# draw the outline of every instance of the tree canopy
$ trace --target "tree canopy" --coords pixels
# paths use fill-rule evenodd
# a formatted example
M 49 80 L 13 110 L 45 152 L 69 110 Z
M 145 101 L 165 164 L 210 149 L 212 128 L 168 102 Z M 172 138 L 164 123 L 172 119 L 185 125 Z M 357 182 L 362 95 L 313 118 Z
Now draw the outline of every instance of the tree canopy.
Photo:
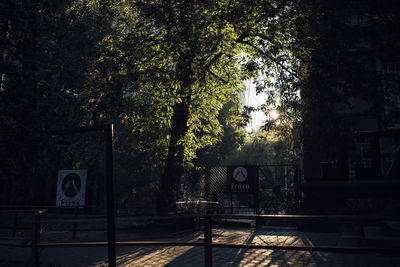
M 1 93 L 1 98 L 5 103 L 12 88 L 11 82 L 16 83 L 20 79 L 25 83 L 39 75 L 43 75 L 25 87 L 18 86 L 21 92 L 33 94 L 32 104 L 47 103 L 47 99 L 38 90 L 38 84 L 46 86 L 48 93 L 72 102 L 62 107 L 75 110 L 64 123 L 91 124 L 113 122 L 117 126 L 116 149 L 119 154 L 116 164 L 123 164 L 126 168 L 117 169 L 129 178 L 129 161 L 132 161 L 133 175 L 147 176 L 148 184 L 159 184 L 158 207 L 171 207 L 179 194 L 179 182 L 185 166 L 190 166 L 198 155 L 216 145 L 227 131 L 233 132 L 234 140 L 240 140 L 240 128 L 244 125 L 240 113 L 240 103 L 238 93 L 244 90 L 243 81 L 252 78 L 257 78 L 257 91 L 269 91 L 271 99 L 277 97 L 281 100 L 280 109 L 285 118 L 293 120 L 298 116 L 299 100 L 299 84 L 305 75 L 302 61 L 308 57 L 306 32 L 309 13 L 301 1 L 270 0 L 222 1 L 155 0 L 107 1 L 92 0 L 72 1 L 66 0 L 51 4 L 44 0 L 21 1 L 14 5 L 11 1 L 3 5 L 21 13 L 31 11 L 33 15 L 19 16 L 19 20 L 32 26 L 32 31 L 27 33 L 26 38 L 13 35 L 24 33 L 25 29 L 16 27 L 15 17 L 4 19 L 2 24 L 4 37 L 11 45 L 23 40 L 32 42 L 16 62 L 34 62 L 15 76 L 7 75 L 5 88 Z M 19 57 L 20 53 L 12 51 L 9 47 L 2 47 L 2 53 L 8 55 L 7 62 L 12 62 L 11 56 Z M 42 17 L 50 22 L 42 24 L 36 17 Z M 53 114 L 51 119 L 62 118 L 62 114 Z M 47 62 L 52 63 L 51 68 L 40 67 Z M 45 128 L 63 123 L 48 123 Z M 53 102 L 58 107 L 61 100 Z M 23 4 L 28 4 L 30 9 L 24 8 Z M 35 58 L 27 54 L 31 50 Z

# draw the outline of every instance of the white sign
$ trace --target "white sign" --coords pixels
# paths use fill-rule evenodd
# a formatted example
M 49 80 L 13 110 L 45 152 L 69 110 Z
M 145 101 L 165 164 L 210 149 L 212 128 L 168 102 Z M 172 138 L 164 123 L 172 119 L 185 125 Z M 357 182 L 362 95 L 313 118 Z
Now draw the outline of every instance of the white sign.
M 86 186 L 87 170 L 59 170 L 58 174 L 57 193 L 56 202 L 56 206 L 61 207 L 68 207 L 85 206 L 85 192 Z

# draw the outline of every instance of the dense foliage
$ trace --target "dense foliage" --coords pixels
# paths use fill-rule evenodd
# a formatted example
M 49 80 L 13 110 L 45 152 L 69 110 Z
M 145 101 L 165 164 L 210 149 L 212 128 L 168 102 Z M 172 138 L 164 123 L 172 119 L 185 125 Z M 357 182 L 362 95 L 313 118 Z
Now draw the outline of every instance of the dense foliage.
M 65 1 L 1 1 L 0 6 L 0 33 L 1 37 L 0 48 L 1 59 L 0 120 L 0 152 L 1 162 L 0 175 L 3 183 L 9 185 L 2 187 L 2 202 L 16 204 L 32 203 L 34 199 L 48 200 L 43 192 L 54 192 L 53 186 L 56 175 L 55 171 L 59 162 L 55 156 L 55 150 L 47 131 L 51 129 L 67 125 L 77 125 L 81 122 L 80 104 L 76 97 L 80 91 L 89 71 L 87 62 L 95 55 L 92 48 L 96 42 L 96 34 L 90 26 L 90 18 L 87 18 L 85 23 L 75 21 L 73 17 L 65 13 L 66 5 Z
M 303 75 L 302 61 L 308 57 L 305 21 L 308 15 L 301 2 L 278 0 L 252 1 L 156 1 L 104 1 L 94 0 L 72 1 L 19 0 L 2 2 L 2 39 L 1 48 L 5 77 L 0 94 L 2 123 L 1 132 L 3 159 L 2 180 L 24 182 L 23 176 L 32 183 L 51 180 L 58 165 L 94 169 L 97 176 L 101 177 L 102 153 L 96 137 L 71 137 L 66 142 L 70 145 L 51 145 L 47 133 L 49 129 L 111 122 L 115 124 L 116 174 L 120 202 L 154 203 L 154 194 L 158 192 L 158 207 L 172 207 L 179 194 L 179 185 L 185 167 L 215 159 L 220 161 L 243 140 L 243 119 L 240 115 L 239 91 L 244 90 L 242 82 L 252 77 L 258 78 L 257 89 L 271 92 L 271 99 L 278 95 L 281 100 L 280 108 L 284 118 L 291 120 L 298 118 L 299 97 L 298 88 Z M 58 164 L 55 155 L 61 150 L 64 156 Z M 33 187 L 19 186 L 25 190 Z M 269 90 L 274 86 L 277 90 Z

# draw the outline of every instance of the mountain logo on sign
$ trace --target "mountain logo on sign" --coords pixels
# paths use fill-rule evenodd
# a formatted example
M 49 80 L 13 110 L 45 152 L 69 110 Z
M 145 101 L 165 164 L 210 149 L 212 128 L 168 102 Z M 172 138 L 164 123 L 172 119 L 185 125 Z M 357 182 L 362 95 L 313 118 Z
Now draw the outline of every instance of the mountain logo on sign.
M 81 188 L 81 181 L 79 175 L 75 173 L 71 173 L 67 175 L 66 175 L 63 180 L 62 183 L 62 191 L 65 196 L 70 198 L 76 196 L 79 192 Z
M 246 179 L 248 175 L 248 174 L 247 170 L 243 167 L 238 167 L 234 169 L 233 174 L 233 178 L 238 182 L 244 182 Z

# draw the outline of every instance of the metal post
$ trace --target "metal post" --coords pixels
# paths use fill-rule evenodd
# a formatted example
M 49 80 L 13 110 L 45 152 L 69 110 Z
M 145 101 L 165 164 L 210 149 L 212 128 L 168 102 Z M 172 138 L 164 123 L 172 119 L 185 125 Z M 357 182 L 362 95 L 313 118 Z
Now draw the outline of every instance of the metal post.
M 259 185 L 259 181 L 258 168 L 257 171 L 257 177 L 255 179 L 255 191 L 253 197 L 254 195 L 254 213 L 257 215 L 261 214 L 260 213 L 259 200 L 260 202 Z M 260 223 L 258 219 L 256 217 L 256 228 L 258 228 Z
M 13 228 L 12 237 L 15 237 L 16 236 L 17 228 L 18 212 L 16 212 L 14 216 Z
M 212 228 L 211 217 L 205 217 L 204 220 L 204 261 L 205 267 L 212 267 Z
M 205 177 L 204 181 L 205 187 L 205 200 L 211 200 L 213 201 L 211 193 L 211 180 L 210 169 L 209 167 L 205 167 Z
M 299 169 L 298 166 L 295 165 L 294 168 L 294 181 L 295 199 L 295 212 L 296 214 L 300 214 L 300 176 L 301 174 Z
M 106 126 L 105 131 L 105 139 L 106 161 L 106 180 L 107 202 L 107 226 L 108 248 L 108 263 L 110 267 L 116 267 L 116 257 L 115 234 L 115 216 L 114 193 L 114 189 L 113 166 L 113 124 L 111 124 Z
M 233 197 L 231 192 L 230 195 L 230 213 L 233 214 Z
M 76 239 L 77 229 L 77 223 L 78 222 L 74 221 L 73 224 L 72 239 L 74 240 Z M 75 220 L 78 218 L 78 214 L 79 204 L 77 204 L 75 208 L 75 212 L 74 217 Z
M 40 242 L 40 215 L 42 211 L 38 211 L 38 213 L 34 215 L 34 220 L 32 224 L 32 250 L 31 254 L 32 259 L 31 266 L 34 267 L 38 267 L 40 266 L 39 259 L 39 251 L 38 246 Z

